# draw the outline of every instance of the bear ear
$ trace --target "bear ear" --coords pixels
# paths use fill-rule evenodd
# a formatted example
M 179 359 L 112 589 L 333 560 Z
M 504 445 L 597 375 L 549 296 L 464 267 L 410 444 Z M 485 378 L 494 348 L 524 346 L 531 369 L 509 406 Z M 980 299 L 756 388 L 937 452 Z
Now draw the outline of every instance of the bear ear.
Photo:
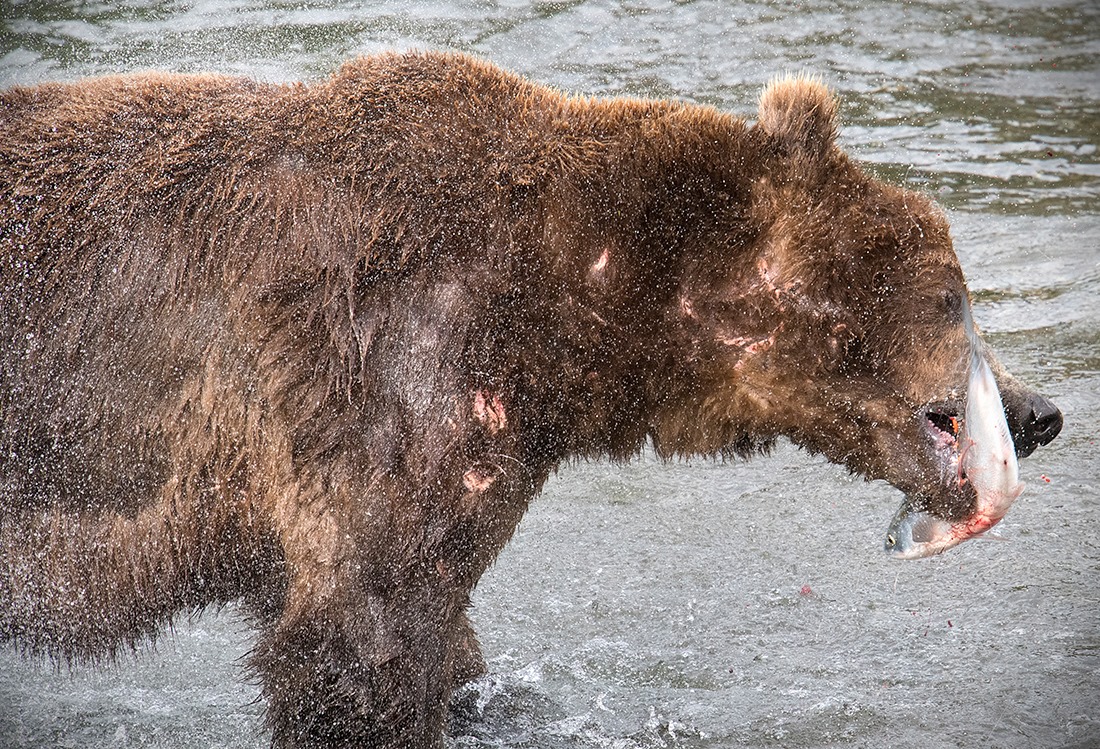
M 796 76 L 789 75 L 773 79 L 765 88 L 760 97 L 758 125 L 761 129 L 775 138 L 791 153 L 800 151 L 814 155 L 826 152 L 835 142 L 837 106 L 834 96 L 819 78 L 800 74 Z

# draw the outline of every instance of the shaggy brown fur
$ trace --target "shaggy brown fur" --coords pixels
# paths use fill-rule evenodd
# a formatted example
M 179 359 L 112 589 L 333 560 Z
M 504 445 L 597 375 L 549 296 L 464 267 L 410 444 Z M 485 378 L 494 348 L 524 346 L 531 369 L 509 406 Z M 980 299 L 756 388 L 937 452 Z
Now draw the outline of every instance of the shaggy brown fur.
M 439 747 L 451 688 L 484 670 L 466 615 L 470 593 L 552 470 L 570 456 L 629 458 L 650 438 L 661 455 L 749 455 L 783 435 L 871 478 L 885 478 L 945 518 L 967 514 L 972 498 L 944 483 L 928 437 L 927 410 L 948 408 L 963 386 L 966 343 L 958 312 L 967 293 L 943 216 L 925 198 L 873 181 L 834 145 L 835 102 L 817 82 L 786 79 L 766 89 L 756 127 L 708 108 L 666 102 L 569 98 L 464 56 L 414 53 L 357 59 L 317 86 L 271 86 L 223 76 L 131 75 L 6 91 L 0 105 L 0 638 L 70 661 L 96 660 L 152 637 L 178 612 L 240 599 L 261 633 L 251 663 L 261 678 L 276 746 Z M 1053 439 L 1056 409 L 1002 375 L 1002 387 L 1021 445 Z

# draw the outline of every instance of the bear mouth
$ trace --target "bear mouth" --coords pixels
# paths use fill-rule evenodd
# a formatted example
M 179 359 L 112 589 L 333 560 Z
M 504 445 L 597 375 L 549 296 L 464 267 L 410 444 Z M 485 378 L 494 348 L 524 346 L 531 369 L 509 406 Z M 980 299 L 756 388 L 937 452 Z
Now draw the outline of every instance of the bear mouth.
M 945 401 L 929 405 L 925 412 L 925 417 L 930 434 L 937 446 L 956 446 L 962 425 L 962 403 Z
M 960 472 L 960 436 L 963 426 L 963 402 L 955 400 L 945 400 L 929 404 L 924 410 L 924 426 L 933 451 L 939 460 L 941 475 L 941 482 L 945 484 L 961 482 L 965 478 Z

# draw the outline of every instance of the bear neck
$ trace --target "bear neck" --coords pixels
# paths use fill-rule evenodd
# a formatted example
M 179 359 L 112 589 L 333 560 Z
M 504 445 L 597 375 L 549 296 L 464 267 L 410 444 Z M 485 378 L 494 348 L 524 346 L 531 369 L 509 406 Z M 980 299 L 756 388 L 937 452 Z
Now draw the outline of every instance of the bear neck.
M 570 122 L 570 153 L 542 183 L 537 196 L 509 224 L 527 228 L 523 235 L 512 235 L 494 273 L 511 281 L 504 292 L 487 303 L 483 340 L 522 342 L 520 353 L 489 344 L 472 369 L 489 375 L 489 386 L 509 391 L 526 409 L 525 419 L 541 436 L 544 457 L 551 463 L 572 457 L 629 459 L 660 433 L 672 453 L 721 452 L 731 443 L 739 453 L 758 449 L 748 435 L 719 435 L 720 443 L 702 445 L 668 438 L 677 428 L 664 420 L 671 403 L 696 387 L 677 359 L 686 356 L 684 340 L 677 340 L 680 290 L 686 273 L 716 247 L 749 246 L 761 228 L 753 224 L 751 205 L 766 151 L 743 121 L 707 108 L 661 102 L 620 101 L 571 103 L 557 116 Z

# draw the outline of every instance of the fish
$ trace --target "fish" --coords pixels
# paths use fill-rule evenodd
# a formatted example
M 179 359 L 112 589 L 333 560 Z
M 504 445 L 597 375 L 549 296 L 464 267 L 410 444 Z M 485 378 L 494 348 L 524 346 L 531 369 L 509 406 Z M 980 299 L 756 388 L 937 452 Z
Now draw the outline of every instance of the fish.
M 887 531 L 885 550 L 895 558 L 914 559 L 937 555 L 969 539 L 983 536 L 1003 518 L 1025 487 L 1019 478 L 1015 446 L 1006 420 L 1001 396 L 970 313 L 969 305 L 964 305 L 964 318 L 970 350 L 966 399 L 954 463 L 957 467 L 957 480 L 961 483 L 969 482 L 977 497 L 975 509 L 968 518 L 954 522 L 939 518 L 918 507 L 908 496 L 895 515 Z

